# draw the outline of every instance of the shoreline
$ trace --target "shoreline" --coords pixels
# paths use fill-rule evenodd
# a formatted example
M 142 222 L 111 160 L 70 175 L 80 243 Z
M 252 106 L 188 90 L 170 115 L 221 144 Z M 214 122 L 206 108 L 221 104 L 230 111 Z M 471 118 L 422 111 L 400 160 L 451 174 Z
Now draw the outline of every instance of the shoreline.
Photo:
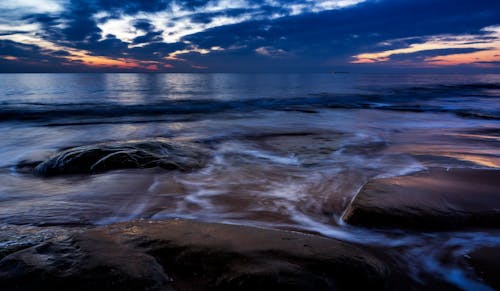
M 451 290 L 457 287 L 453 282 L 426 274 L 420 274 L 419 280 L 411 276 L 400 251 L 392 247 L 341 240 L 302 232 L 180 219 L 142 220 L 86 227 L 4 225 L 0 237 L 0 284 L 7 290 L 37 290 L 41 285 L 45 289 L 58 290 L 68 286 L 77 286 L 75 290 L 88 290 L 99 288 L 110 290 L 232 290 L 253 290 L 257 288 L 274 288 L 292 290 L 355 290 L 361 288 L 370 288 L 378 290 L 398 290 L 420 286 L 439 286 L 444 290 Z M 344 217 L 348 223 L 360 224 L 374 229 L 390 227 L 410 231 L 453 231 L 492 226 L 496 230 L 495 224 L 446 224 L 446 219 L 456 220 L 456 216 L 450 215 L 436 218 L 434 208 L 444 204 L 434 204 L 429 197 L 439 194 L 438 200 L 445 198 L 452 202 L 455 197 L 465 207 L 469 201 L 462 195 L 454 196 L 457 189 L 475 191 L 474 198 L 482 192 L 484 205 L 477 204 L 473 210 L 491 206 L 491 197 L 496 195 L 497 180 L 490 178 L 500 174 L 499 170 L 455 169 L 450 170 L 433 168 L 411 174 L 390 178 L 374 179 L 367 183 L 353 201 Z M 480 281 L 463 282 L 471 286 L 486 288 L 481 281 L 495 288 L 499 287 L 493 271 L 499 266 L 500 248 L 486 243 L 469 248 L 461 257 L 445 252 L 445 258 L 449 256 L 459 265 L 475 274 Z M 354 212 L 366 209 L 386 210 L 390 218 L 380 219 L 376 212 L 363 211 L 368 220 L 353 219 Z M 381 196 L 376 200 L 366 200 L 375 194 L 392 195 L 398 199 L 388 200 Z M 465 182 L 466 189 L 456 183 L 466 177 L 471 177 Z M 418 216 L 403 209 L 415 210 L 419 204 Z M 492 185 L 473 186 L 487 181 Z M 393 214 L 395 207 L 401 209 Z M 366 202 L 379 203 L 375 206 Z M 393 224 L 383 224 L 392 220 Z M 471 277 L 471 273 L 462 276 Z

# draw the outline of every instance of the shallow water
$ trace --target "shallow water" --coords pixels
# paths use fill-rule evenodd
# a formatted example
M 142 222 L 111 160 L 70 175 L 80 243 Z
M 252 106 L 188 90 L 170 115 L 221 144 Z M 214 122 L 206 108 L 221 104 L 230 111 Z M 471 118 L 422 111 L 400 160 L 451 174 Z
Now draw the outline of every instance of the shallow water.
M 372 178 L 399 176 L 432 167 L 500 169 L 500 75 L 366 75 L 186 74 L 2 74 L 0 80 L 0 151 L 0 224 L 70 225 L 99 225 L 142 218 L 163 219 L 175 217 L 303 231 L 360 243 L 389 247 L 415 278 L 434 276 L 468 290 L 489 290 L 458 260 L 467 252 L 480 246 L 500 245 L 500 234 L 493 230 L 473 230 L 466 232 L 421 233 L 398 230 L 369 230 L 346 225 L 339 217 L 364 184 Z M 42 179 L 15 167 L 22 161 L 41 161 L 60 149 L 106 141 L 141 139 L 149 137 L 164 137 L 201 143 L 211 151 L 212 159 L 205 169 L 191 172 L 170 172 L 159 169 L 121 170 L 95 175 L 76 175 Z

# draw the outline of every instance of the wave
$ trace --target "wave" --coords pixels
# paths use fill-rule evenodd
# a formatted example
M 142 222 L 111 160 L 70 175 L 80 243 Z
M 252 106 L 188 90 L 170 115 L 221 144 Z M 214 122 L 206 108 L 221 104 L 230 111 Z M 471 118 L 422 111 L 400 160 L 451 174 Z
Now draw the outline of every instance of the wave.
M 268 98 L 244 100 L 232 100 L 228 101 L 214 100 L 198 100 L 166 101 L 158 103 L 148 104 L 120 104 L 112 103 L 90 104 L 84 103 L 62 104 L 40 104 L 42 103 L 5 104 L 0 107 L 0 120 L 49 120 L 73 117 L 112 117 L 135 116 L 144 116 L 180 114 L 214 113 L 226 111 L 248 111 L 265 109 L 272 110 L 299 110 L 308 108 L 327 107 L 358 108 L 365 107 L 360 104 L 350 103 L 346 103 L 334 97 L 312 96 L 301 98 Z
M 257 110 L 269 110 L 298 111 L 306 113 L 314 113 L 319 109 L 329 108 L 342 109 L 370 109 L 417 112 L 452 113 L 464 118 L 495 119 L 500 119 L 500 108 L 490 105 L 498 102 L 498 94 L 485 91 L 500 89 L 500 85 L 494 84 L 474 84 L 442 85 L 426 87 L 414 87 L 392 88 L 369 94 L 345 94 L 323 93 L 310 94 L 304 97 L 219 100 L 210 99 L 174 100 L 168 100 L 147 104 L 124 104 L 107 102 L 99 103 L 65 103 L 19 102 L 15 103 L 3 102 L 0 106 L 0 121 L 16 120 L 21 121 L 45 121 L 78 118 L 78 125 L 85 118 L 150 117 L 155 117 L 150 121 L 155 121 L 159 118 L 185 114 L 205 114 L 225 112 L 245 112 Z M 98 123 L 111 121 L 99 120 Z M 93 123 L 96 121 L 87 121 Z

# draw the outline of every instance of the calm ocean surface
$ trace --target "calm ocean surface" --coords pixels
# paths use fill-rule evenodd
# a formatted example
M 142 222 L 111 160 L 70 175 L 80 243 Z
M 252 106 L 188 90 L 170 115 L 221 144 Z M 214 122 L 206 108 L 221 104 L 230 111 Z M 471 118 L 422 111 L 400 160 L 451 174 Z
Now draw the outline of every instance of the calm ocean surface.
M 441 262 L 443 253 L 435 252 L 439 245 L 446 244 L 464 252 L 478 246 L 500 244 L 500 233 L 477 231 L 438 234 L 367 230 L 346 225 L 339 217 L 359 190 L 369 179 L 402 175 L 433 167 L 499 169 L 500 162 L 500 75 L 368 75 L 346 74 L 0 74 L 0 224 L 75 225 L 97 225 L 142 218 L 161 219 L 176 217 L 304 231 L 361 243 L 402 247 L 401 256 L 418 278 L 420 272 L 431 272 L 465 289 L 488 289 L 455 264 Z M 87 176 L 76 175 L 45 179 L 18 171 L 16 166 L 21 162 L 42 160 L 61 149 L 101 142 L 142 139 L 150 137 L 162 137 L 203 143 L 210 147 L 214 158 L 206 169 L 187 173 L 168 172 L 157 169 L 122 170 Z

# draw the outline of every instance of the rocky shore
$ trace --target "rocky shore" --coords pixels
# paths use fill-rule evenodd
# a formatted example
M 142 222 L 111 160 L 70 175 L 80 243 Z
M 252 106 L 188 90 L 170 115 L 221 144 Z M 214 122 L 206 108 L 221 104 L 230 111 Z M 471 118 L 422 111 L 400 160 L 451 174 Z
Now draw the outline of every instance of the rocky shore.
M 314 235 L 288 231 L 264 229 L 244 226 L 200 222 L 174 219 L 163 221 L 142 220 L 99 227 L 76 228 L 18 226 L 4 226 L 0 238 L 0 284 L 3 290 L 112 290 L 254 290 L 258 289 L 293 290 L 399 290 L 435 286 L 443 290 L 456 290 L 455 286 L 435 278 L 417 280 L 408 276 L 408 272 L 391 250 L 378 247 L 369 247 Z M 479 248 L 464 256 L 462 263 L 486 283 L 494 288 L 500 287 L 496 273 L 498 267 L 499 247 Z
M 390 288 L 402 279 L 394 261 L 379 250 L 367 248 L 317 236 L 291 232 L 232 225 L 205 223 L 182 220 L 162 221 L 136 221 L 77 231 L 69 229 L 54 228 L 40 241 L 41 228 L 36 231 L 33 226 L 28 229 L 18 228 L 24 236 L 24 244 L 4 251 L 0 263 L 0 283 L 3 290 L 56 290 L 70 288 L 76 290 L 252 290 L 259 288 L 285 290 L 356 290 L 368 288 L 378 290 Z M 16 237 L 15 230 L 11 230 L 11 236 Z
M 316 235 L 282 230 L 188 220 L 170 219 L 166 220 L 136 220 L 102 226 L 89 225 L 71 226 L 36 226 L 5 224 L 0 227 L 0 290 L 273 290 L 399 290 L 427 288 L 431 285 L 442 290 L 453 290 L 457 288 L 448 281 L 433 277 L 418 277 L 411 274 L 402 258 L 394 255 L 398 250 L 356 242 L 348 242 Z M 471 229 L 498 229 L 500 225 L 500 170 L 467 168 L 432 168 L 415 173 L 396 177 L 375 178 L 366 183 L 343 212 L 342 219 L 348 226 L 374 230 L 394 229 L 411 232 L 438 232 Z M 73 174 L 94 174 L 120 169 L 157 167 L 166 170 L 190 171 L 202 168 L 211 157 L 209 150 L 196 143 L 176 142 L 165 139 L 104 143 L 67 149 L 55 154 L 44 161 L 25 163 L 21 167 L 31 169 L 31 173 L 39 177 Z M 497 245 L 472 249 L 459 261 L 485 284 L 494 288 L 500 288 L 496 274 L 499 267 L 500 251 Z

